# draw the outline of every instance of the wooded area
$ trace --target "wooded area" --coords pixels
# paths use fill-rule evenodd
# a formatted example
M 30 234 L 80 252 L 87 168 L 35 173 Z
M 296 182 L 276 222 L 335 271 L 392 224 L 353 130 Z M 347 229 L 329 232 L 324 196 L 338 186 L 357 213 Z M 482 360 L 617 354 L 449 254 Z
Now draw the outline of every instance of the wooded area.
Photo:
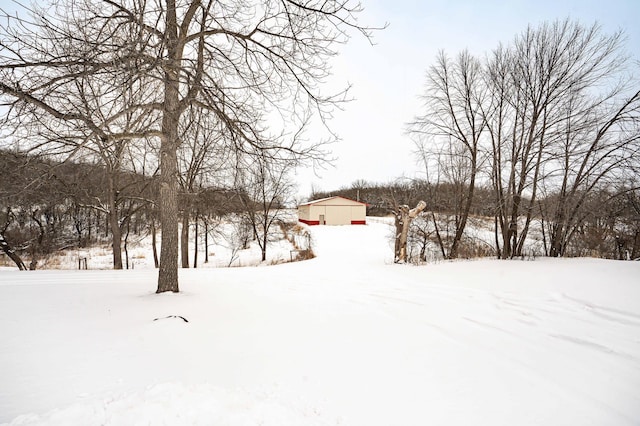
M 157 175 L 155 204 L 162 234 L 157 292 L 177 292 L 179 192 L 186 195 L 200 188 L 218 186 L 221 175 L 233 181 L 235 172 L 246 174 L 256 158 L 268 162 L 268 170 L 284 170 L 292 164 L 324 161 L 322 146 L 332 138 L 308 138 L 307 129 L 313 120 L 326 123 L 334 105 L 344 100 L 344 92 L 324 94 L 319 83 L 331 72 L 327 60 L 335 54 L 335 45 L 346 42 L 350 31 L 369 36 L 369 30 L 355 21 L 361 5 L 352 2 L 276 0 L 249 2 L 202 0 L 124 0 L 120 1 L 52 0 L 23 7 L 18 14 L 3 13 L 1 22 L 0 87 L 4 107 L 3 146 L 65 161 L 87 162 L 103 166 L 109 189 L 103 206 L 108 212 L 115 234 L 122 225 L 117 211 L 118 181 L 123 171 Z M 121 267 L 117 260 L 117 243 L 114 247 L 114 267 Z
M 426 209 L 413 220 L 409 233 L 408 261 L 420 262 L 426 260 L 425 251 L 431 246 L 437 247 L 436 259 L 452 258 L 447 253 L 447 248 L 455 236 L 458 213 L 456 201 L 462 191 L 454 185 L 446 183 L 436 184 L 423 180 L 403 180 L 388 184 L 377 184 L 360 181 L 347 188 L 327 192 L 316 191 L 311 198 L 323 198 L 337 195 L 367 203 L 367 214 L 371 216 L 383 216 L 396 215 L 400 206 L 416 206 L 423 199 L 427 204 Z M 583 215 L 570 239 L 562 256 L 570 257 L 585 256 L 624 260 L 640 258 L 640 190 L 633 188 L 615 188 L 614 192 L 604 191 L 592 193 L 582 207 Z M 549 216 L 556 203 L 555 197 L 538 197 L 530 225 L 535 239 L 540 241 L 539 249 L 526 248 L 521 254 L 511 257 L 552 256 L 549 236 L 553 229 L 553 218 Z M 491 188 L 477 187 L 469 212 L 469 217 L 475 224 L 476 228 L 487 229 L 495 233 L 497 224 L 494 215 L 497 209 Z M 466 232 L 461 239 L 462 249 L 457 256 L 461 258 L 488 256 L 502 258 L 499 248 L 500 239 L 489 246 L 476 240 Z
M 603 34 L 598 25 L 586 26 L 565 19 L 528 28 L 508 43 L 498 46 L 483 61 L 464 51 L 451 58 L 442 51 L 428 71 L 425 85 L 423 110 L 407 128 L 415 140 L 429 181 L 455 184 L 455 233 L 446 250 L 447 257 L 455 258 L 469 216 L 477 185 L 482 182 L 493 191 L 496 249 L 499 258 L 521 256 L 534 219 L 541 219 L 545 252 L 549 256 L 564 256 L 577 234 L 585 232 L 584 225 L 613 203 L 633 204 L 639 183 L 640 133 L 640 92 L 637 80 L 638 64 L 624 53 L 623 33 Z M 635 230 L 627 228 L 615 231 L 620 240 Z
M 370 37 L 370 30 L 355 21 L 360 4 L 284 0 L 255 3 L 168 0 L 155 4 L 140 0 L 117 2 L 53 0 L 15 16 L 6 14 L 1 24 L 0 89 L 3 104 L 1 166 L 5 175 L 0 186 L 0 247 L 22 269 L 36 269 L 39 257 L 66 247 L 82 247 L 102 237 L 111 239 L 114 269 L 128 267 L 127 239 L 130 233 L 150 233 L 159 272 L 158 291 L 178 291 L 177 267 L 189 267 L 189 224 L 208 228 L 215 217 L 239 213 L 244 242 L 257 240 L 265 260 L 270 229 L 279 222 L 279 208 L 292 202 L 295 167 L 326 161 L 325 144 L 330 140 L 307 135 L 313 121 L 328 125 L 332 108 L 346 99 L 344 92 L 324 96 L 318 83 L 328 75 L 327 60 L 335 54 L 334 45 L 346 42 L 351 30 Z M 340 195 L 367 203 L 369 215 L 396 215 L 396 261 L 426 260 L 427 245 L 435 244 L 442 258 L 493 256 L 504 259 L 528 255 L 525 243 L 534 231 L 541 244 L 535 255 L 558 256 L 598 256 L 622 259 L 640 257 L 640 94 L 635 76 L 639 66 L 623 53 L 623 33 L 603 34 L 597 25 L 587 27 L 566 19 L 529 28 L 482 59 L 464 51 L 453 57 L 442 51 L 427 72 L 422 108 L 406 129 L 415 141 L 418 159 L 424 167 L 424 178 L 376 185 L 361 181 L 338 191 L 312 194 L 311 199 Z M 475 244 L 466 229 L 470 220 L 489 220 L 495 239 L 493 246 Z M 162 231 L 160 255 L 156 252 L 155 231 Z
M 534 231 L 534 239 L 542 242 L 536 254 L 550 256 L 596 256 L 623 259 L 640 257 L 640 229 L 638 204 L 640 181 L 640 93 L 638 83 L 639 63 L 624 52 L 624 33 L 604 34 L 596 23 L 588 27 L 568 19 L 528 28 L 508 43 L 502 44 L 481 59 L 464 50 L 452 57 L 442 50 L 427 71 L 421 111 L 405 128 L 415 142 L 417 160 L 423 165 L 425 178 L 388 185 L 355 182 L 351 187 L 314 196 L 342 195 L 368 203 L 370 214 L 393 213 L 398 217 L 421 200 L 427 201 L 427 209 L 413 221 L 413 239 L 419 247 L 416 259 L 424 259 L 427 242 L 432 241 L 438 246 L 442 259 L 488 255 L 504 259 L 527 256 L 532 250 L 524 245 Z M 492 246 L 474 244 L 466 230 L 469 219 L 476 217 L 490 220 L 495 242 Z M 401 219 L 395 225 L 401 229 Z
M 0 168 L 11 171 L 11 179 L 0 180 L 0 236 L 5 254 L 10 254 L 18 266 L 25 269 L 36 269 L 40 258 L 64 249 L 83 248 L 108 241 L 113 251 L 113 268 L 118 269 L 129 268 L 128 239 L 132 235 L 152 237 L 152 248 L 158 265 L 155 237 L 159 228 L 157 200 L 158 194 L 158 179 L 156 175 L 150 176 L 128 172 L 118 173 L 113 180 L 103 166 L 72 162 L 58 163 L 42 158 L 0 150 Z M 213 225 L 228 215 L 237 215 L 238 226 L 252 230 L 252 221 L 264 218 L 255 212 L 257 203 L 248 203 L 246 194 L 231 189 L 209 187 L 179 194 L 180 215 L 187 231 L 200 224 L 202 232 L 196 234 L 205 238 L 215 230 Z M 264 214 L 271 219 L 270 227 L 278 217 L 273 211 Z M 254 237 L 254 232 L 247 232 L 245 237 L 248 241 Z M 23 262 L 26 257 L 30 260 L 28 266 Z M 282 206 L 273 202 L 274 208 Z M 190 267 L 188 262 L 182 267 Z M 197 258 L 192 261 L 197 265 Z

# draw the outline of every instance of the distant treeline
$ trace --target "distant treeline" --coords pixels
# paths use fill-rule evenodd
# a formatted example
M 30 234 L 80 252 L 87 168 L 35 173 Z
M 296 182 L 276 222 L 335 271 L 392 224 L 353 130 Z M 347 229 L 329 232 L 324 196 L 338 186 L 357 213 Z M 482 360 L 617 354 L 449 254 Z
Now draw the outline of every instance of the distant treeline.
M 594 190 L 580 207 L 579 222 L 575 227 L 564 256 L 593 256 L 617 259 L 637 259 L 640 255 L 640 189 L 620 187 L 610 191 L 604 190 Z M 418 179 L 394 182 L 386 184 L 357 181 L 349 187 L 345 187 L 332 191 L 314 191 L 309 200 L 335 196 L 341 196 L 366 203 L 368 216 L 388 216 L 394 214 L 398 205 L 406 204 L 413 207 L 422 199 L 428 204 L 423 216 L 428 217 L 434 212 L 439 222 L 446 219 L 455 222 L 457 213 L 461 210 L 456 200 L 468 189 L 462 185 L 447 183 L 434 184 Z M 539 255 L 551 255 L 551 247 L 549 237 L 555 225 L 552 213 L 556 207 L 559 194 L 548 194 L 536 200 L 533 217 L 544 252 Z M 476 187 L 470 210 L 471 215 L 484 218 L 495 227 L 498 206 L 494 193 L 491 188 Z M 498 251 L 494 248 L 492 255 L 497 255 Z M 435 232 L 432 237 L 435 242 L 436 238 Z M 424 231 L 414 230 L 419 233 Z
M 394 182 L 385 184 L 357 181 L 351 186 L 332 191 L 316 191 L 311 195 L 310 200 L 334 196 L 340 196 L 359 201 L 367 204 L 367 216 L 386 216 L 394 214 L 396 205 L 404 205 L 415 206 L 421 199 L 427 203 L 427 209 L 442 213 L 456 211 L 456 202 L 453 194 L 462 190 L 458 185 L 448 183 L 432 184 L 423 180 L 416 179 Z M 480 216 L 493 216 L 494 208 L 492 200 L 492 193 L 490 189 L 478 188 L 472 204 L 472 214 Z
M 108 243 L 113 248 L 114 268 L 128 267 L 129 259 L 127 248 L 130 236 L 151 235 L 154 253 L 157 257 L 155 235 L 159 229 L 158 194 L 158 180 L 155 173 L 136 173 L 122 169 L 110 170 L 103 166 L 84 162 L 58 162 L 47 158 L 0 150 L 0 168 L 4 177 L 0 180 L 0 250 L 22 269 L 35 269 L 42 258 L 59 250 L 85 247 L 99 243 Z M 608 190 L 595 188 L 581 199 L 562 253 L 554 252 L 551 236 L 558 225 L 556 221 L 559 194 L 549 193 L 537 197 L 533 204 L 532 218 L 533 238 L 539 240 L 542 248 L 539 254 L 550 256 L 594 256 L 619 259 L 637 259 L 640 255 L 640 190 L 622 185 Z M 236 245 L 245 249 L 251 241 L 258 241 L 265 256 L 271 226 L 280 222 L 277 211 L 287 203 L 283 186 L 265 185 L 270 181 L 264 177 L 260 179 L 249 180 L 245 186 L 227 187 L 195 187 L 180 192 L 180 219 L 186 231 L 181 236 L 185 259 L 190 229 L 205 242 L 221 218 L 232 217 L 237 226 Z M 368 216 L 394 215 L 401 205 L 415 206 L 422 199 L 428 206 L 412 227 L 411 241 L 421 244 L 417 251 L 423 257 L 428 244 L 433 243 L 447 258 L 447 246 L 454 238 L 462 208 L 460 201 L 468 188 L 464 184 L 442 183 L 435 184 L 419 179 L 380 184 L 357 181 L 351 186 L 328 192 L 314 192 L 309 199 L 339 195 L 366 203 Z M 458 257 L 485 255 L 505 258 L 497 236 L 500 228 L 497 217 L 500 207 L 492 189 L 476 186 L 470 209 L 471 215 L 484 221 L 496 234 L 496 246 L 478 248 L 467 233 L 462 236 Z M 525 254 L 524 250 L 512 256 Z M 190 264 L 185 260 L 183 267 Z
M 124 250 L 125 266 L 128 266 L 127 242 L 129 235 L 155 234 L 159 221 L 157 205 L 158 181 L 156 174 L 147 175 L 124 171 L 109 172 L 104 166 L 78 162 L 58 162 L 48 159 L 0 149 L 0 168 L 2 175 L 0 182 L 0 249 L 20 267 L 26 269 L 36 269 L 40 259 L 59 250 L 85 247 L 98 243 L 109 242 L 114 248 L 114 267 L 123 268 L 121 246 Z M 220 217 L 232 213 L 240 213 L 246 211 L 247 197 L 238 191 L 228 189 L 207 187 L 188 193 L 179 193 L 182 217 L 198 219 Z M 31 259 L 27 265 L 23 258 Z

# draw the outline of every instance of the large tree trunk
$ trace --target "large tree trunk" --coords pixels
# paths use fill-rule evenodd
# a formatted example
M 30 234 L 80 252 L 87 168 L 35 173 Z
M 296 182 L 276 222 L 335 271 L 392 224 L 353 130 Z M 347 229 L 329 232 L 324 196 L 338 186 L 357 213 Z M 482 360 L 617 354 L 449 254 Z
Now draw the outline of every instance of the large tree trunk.
M 108 215 L 109 217 L 109 222 L 112 235 L 113 268 L 117 270 L 123 269 L 122 254 L 122 235 L 120 227 L 118 222 L 118 215 L 115 210 L 111 210 Z
M 118 270 L 123 269 L 122 254 L 122 235 L 118 216 L 116 198 L 116 183 L 113 176 L 114 172 L 113 170 L 108 170 L 107 177 L 108 175 L 108 216 L 109 226 L 112 236 L 113 269 Z
M 177 175 L 177 163 L 176 146 L 177 132 L 165 129 L 172 124 L 165 125 L 165 122 L 172 122 L 176 125 L 173 129 L 177 129 L 177 119 L 168 118 L 166 113 L 163 122 L 163 128 L 167 132 L 163 134 L 161 146 L 160 200 L 159 198 L 161 230 L 161 247 L 157 293 L 169 291 L 178 292 L 178 230 Z
M 166 42 L 168 54 L 168 58 L 164 67 L 164 98 L 160 155 L 160 194 L 159 201 L 162 238 L 157 293 L 170 291 L 179 292 L 178 279 L 178 203 L 177 194 L 178 180 L 177 159 L 178 137 L 178 127 L 180 116 L 179 91 L 179 82 L 180 50 L 178 46 L 178 36 L 175 0 L 167 0 L 166 23 Z

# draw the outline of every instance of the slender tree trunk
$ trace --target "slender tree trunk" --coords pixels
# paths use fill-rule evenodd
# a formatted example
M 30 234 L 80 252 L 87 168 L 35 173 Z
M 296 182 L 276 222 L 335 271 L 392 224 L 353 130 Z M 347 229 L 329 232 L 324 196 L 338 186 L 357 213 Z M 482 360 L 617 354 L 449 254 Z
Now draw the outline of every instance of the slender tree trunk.
M 503 245 L 502 248 L 502 255 L 501 259 L 510 259 L 511 255 L 512 248 L 511 247 L 510 229 L 509 225 L 508 217 L 505 216 L 503 219 L 502 217 L 500 222 L 501 228 L 501 233 Z
M 0 248 L 16 265 L 20 270 L 27 270 L 26 266 L 20 257 L 9 244 L 6 240 L 2 234 L 0 234 Z
M 268 236 L 266 231 L 265 230 L 262 240 L 261 254 L 262 253 L 261 259 L 263 262 L 266 261 L 267 246 L 268 240 Z
M 39 261 L 40 253 L 44 240 L 46 229 L 42 222 L 38 217 L 38 212 L 37 210 L 31 213 L 32 220 L 38 225 L 38 236 L 36 240 L 30 246 L 31 253 L 32 259 L 29 266 L 29 270 L 36 270 L 38 261 Z
M 208 263 L 209 259 L 208 258 L 208 221 L 206 217 L 206 215 L 204 221 L 205 231 L 204 236 L 205 240 L 204 244 L 205 248 L 205 258 L 204 263 Z
M 494 234 L 496 250 L 497 255 L 497 259 L 501 259 L 501 251 L 500 244 L 498 236 L 498 230 L 499 226 L 498 221 L 498 215 L 494 215 Z
M 464 232 L 470 211 L 475 189 L 475 179 L 477 171 L 475 161 L 476 163 L 475 154 L 472 160 L 471 177 L 467 192 L 467 196 L 459 222 L 456 225 L 456 232 L 449 253 L 449 258 L 454 259 L 458 257 L 458 247 Z
M 395 233 L 394 256 L 394 262 L 401 262 L 403 252 L 402 249 L 402 236 L 404 224 L 404 219 L 406 215 L 405 211 L 408 212 L 408 205 L 400 205 L 402 206 L 397 206 L 395 214 Z
M 560 223 L 554 223 L 552 226 L 552 231 L 550 237 L 550 242 L 549 257 L 558 257 L 562 256 L 562 252 L 561 241 L 562 239 L 560 235 L 562 231 Z
M 155 219 L 151 219 L 151 228 L 152 244 L 152 248 L 154 263 L 155 268 L 159 268 L 159 262 L 157 248 L 157 232 L 155 224 Z
M 181 263 L 181 268 L 189 268 L 189 257 L 188 253 L 189 241 L 189 227 L 190 213 L 188 207 L 185 205 L 182 215 L 182 225 L 180 241 Z
M 92 225 L 91 210 L 88 210 L 88 215 L 87 213 L 88 218 L 87 225 L 87 244 L 91 244 L 92 232 Z
M 82 247 L 82 225 L 80 217 L 80 209 L 76 204 L 74 207 L 74 227 L 76 231 L 77 237 L 77 243 L 78 247 Z
M 522 256 L 525 242 L 528 234 L 530 225 L 532 221 L 533 209 L 536 201 L 540 170 L 542 163 L 542 157 L 543 147 L 541 141 L 540 145 L 534 174 L 531 185 L 532 191 L 528 205 L 526 209 L 526 214 L 525 223 L 521 231 L 514 248 L 516 256 Z
M 193 268 L 197 268 L 198 258 L 198 234 L 199 230 L 198 221 L 198 213 L 196 210 L 195 218 L 194 223 L 195 221 L 194 231 L 195 229 L 194 242 L 194 259 Z
M 178 71 L 180 64 L 180 50 L 178 46 L 178 36 L 175 0 L 167 0 L 166 23 L 166 42 L 168 53 L 168 58 L 164 67 L 165 74 L 161 145 L 160 150 L 160 195 L 159 200 L 162 238 L 157 293 L 170 291 L 179 293 L 178 276 L 178 200 L 177 194 L 178 180 L 177 159 L 178 137 L 178 128 L 180 116 Z
M 125 255 L 126 269 L 130 269 L 129 257 L 128 250 L 128 238 L 130 231 L 130 222 L 131 221 L 127 220 L 126 231 L 124 239 L 124 251 Z
M 422 236 L 421 246 L 420 248 L 420 252 L 419 256 L 421 261 L 426 261 L 426 249 L 428 242 L 428 240 L 426 234 Z
M 435 214 L 432 210 L 431 215 L 432 213 L 432 219 L 434 224 L 434 228 L 436 233 L 436 235 L 443 259 L 444 259 L 448 256 L 446 256 L 446 251 L 444 245 L 439 229 L 436 218 Z
M 269 219 L 268 215 L 269 211 L 268 207 L 263 209 L 264 217 L 261 225 L 263 233 L 261 246 L 262 252 L 262 262 L 266 261 L 266 257 L 268 240 L 268 235 L 270 226 Z
M 640 247 L 640 230 L 636 230 L 634 236 L 632 249 L 631 254 L 631 260 L 636 260 L 638 256 Z
M 543 249 L 546 256 L 549 253 L 548 248 L 547 235 L 545 219 L 545 212 L 543 211 L 542 204 L 538 202 L 540 218 L 541 226 L 541 233 L 542 235 Z

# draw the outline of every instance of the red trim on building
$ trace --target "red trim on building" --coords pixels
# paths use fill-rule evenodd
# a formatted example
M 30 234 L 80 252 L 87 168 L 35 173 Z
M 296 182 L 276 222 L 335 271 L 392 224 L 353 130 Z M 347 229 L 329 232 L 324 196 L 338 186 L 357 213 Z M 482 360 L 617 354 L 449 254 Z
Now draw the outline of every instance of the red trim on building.
M 366 220 L 352 220 L 351 223 L 353 225 L 366 225 Z
M 304 224 L 311 225 L 318 225 L 321 223 L 318 221 L 313 221 L 309 220 L 299 219 L 299 222 L 306 223 Z

